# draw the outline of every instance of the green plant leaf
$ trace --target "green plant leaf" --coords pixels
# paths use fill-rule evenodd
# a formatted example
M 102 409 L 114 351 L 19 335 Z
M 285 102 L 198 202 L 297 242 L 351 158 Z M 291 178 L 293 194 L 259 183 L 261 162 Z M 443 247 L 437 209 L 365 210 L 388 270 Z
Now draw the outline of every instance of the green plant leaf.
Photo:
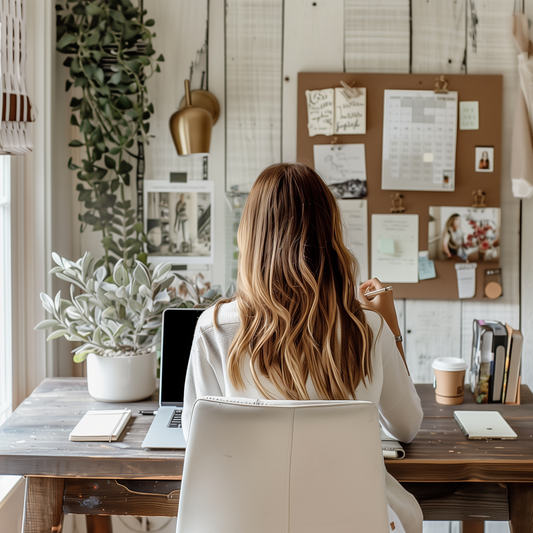
M 119 166 L 118 173 L 121 174 L 125 174 L 129 172 L 133 169 L 133 166 L 131 164 L 124 160 L 122 160 Z
M 164 58 L 163 54 L 160 54 L 157 59 L 156 61 L 160 62 L 164 62 L 165 59 Z
M 66 335 L 70 335 L 70 331 L 66 329 L 59 329 L 54 331 L 48 336 L 46 340 L 48 341 L 53 340 Z
M 106 155 L 104 158 L 105 164 L 108 169 L 115 169 L 116 167 L 116 160 L 111 157 Z
M 78 353 L 76 353 L 73 357 L 73 361 L 76 363 L 80 363 L 84 361 L 90 353 L 94 353 L 94 350 L 89 350 Z
M 72 147 L 79 147 L 84 145 L 81 141 L 77 140 L 73 140 L 69 142 L 69 146 Z
M 58 42 L 57 45 L 57 50 L 62 51 L 70 45 L 77 43 L 77 36 L 72 34 L 66 33 L 61 38 Z
M 38 331 L 39 330 L 43 330 L 60 325 L 59 321 L 58 321 L 54 319 L 47 319 L 42 321 L 34 327 L 34 330 Z

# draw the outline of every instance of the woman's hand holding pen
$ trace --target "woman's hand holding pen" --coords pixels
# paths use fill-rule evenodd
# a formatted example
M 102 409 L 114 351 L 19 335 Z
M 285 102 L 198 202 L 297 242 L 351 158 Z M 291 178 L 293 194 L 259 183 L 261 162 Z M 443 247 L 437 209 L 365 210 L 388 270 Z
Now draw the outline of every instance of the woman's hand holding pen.
M 359 290 L 360 296 L 360 300 L 364 306 L 380 313 L 387 323 L 395 336 L 400 335 L 400 331 L 393 299 L 393 291 L 389 290 L 381 293 L 371 298 L 367 298 L 364 294 L 374 291 L 386 288 L 376 277 L 360 285 Z
M 393 294 L 393 290 L 384 290 L 371 298 L 367 298 L 368 293 L 386 288 L 376 277 L 361 284 L 359 288 L 360 300 L 364 307 L 371 309 L 379 313 L 385 320 L 395 337 L 400 336 L 401 332 L 398 323 L 396 311 L 394 304 Z M 405 359 L 401 342 L 397 342 L 397 346 L 403 359 L 405 364 Z

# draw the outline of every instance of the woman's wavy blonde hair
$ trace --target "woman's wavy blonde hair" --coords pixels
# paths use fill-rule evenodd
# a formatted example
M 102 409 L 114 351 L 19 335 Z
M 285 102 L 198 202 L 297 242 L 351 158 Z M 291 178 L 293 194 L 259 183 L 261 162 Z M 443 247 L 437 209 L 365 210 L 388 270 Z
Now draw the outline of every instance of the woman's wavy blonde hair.
M 252 188 L 244 208 L 238 231 L 239 262 L 236 298 L 241 323 L 229 349 L 227 364 L 230 379 L 236 389 L 244 389 L 242 366 L 249 356 L 249 368 L 255 384 L 265 397 L 272 397 L 260 381 L 258 373 L 266 377 L 286 399 L 309 400 L 306 384 L 309 376 L 318 395 L 322 399 L 336 400 L 355 398 L 355 390 L 361 381 L 371 380 L 372 370 L 371 359 L 372 333 L 356 295 L 357 261 L 344 245 L 340 212 L 335 198 L 321 178 L 310 168 L 302 164 L 276 164 L 267 168 L 260 174 Z M 226 300 L 218 303 L 215 310 L 215 324 L 218 309 Z

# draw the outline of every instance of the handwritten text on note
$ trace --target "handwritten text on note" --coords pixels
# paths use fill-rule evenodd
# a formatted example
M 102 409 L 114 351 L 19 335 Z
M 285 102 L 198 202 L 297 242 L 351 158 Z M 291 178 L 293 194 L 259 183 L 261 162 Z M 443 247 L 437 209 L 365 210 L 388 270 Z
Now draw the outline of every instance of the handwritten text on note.
M 325 89 L 323 90 L 306 91 L 308 118 L 308 129 L 310 137 L 318 135 L 333 135 L 334 129 L 334 89 Z
M 366 134 L 366 88 L 358 88 L 359 96 L 354 96 L 350 97 L 346 94 L 346 90 L 342 88 L 335 88 L 335 121 L 334 134 Z

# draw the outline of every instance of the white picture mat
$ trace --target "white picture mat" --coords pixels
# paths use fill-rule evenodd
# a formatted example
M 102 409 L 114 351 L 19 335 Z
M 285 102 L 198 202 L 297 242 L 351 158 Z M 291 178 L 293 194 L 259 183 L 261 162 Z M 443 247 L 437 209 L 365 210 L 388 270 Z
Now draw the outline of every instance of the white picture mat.
M 145 180 L 144 201 L 144 225 L 149 241 L 151 238 L 149 224 L 149 220 L 161 220 L 160 226 L 169 225 L 164 231 L 169 233 L 170 242 L 169 249 L 163 253 L 153 252 L 148 252 L 149 262 L 156 264 L 166 262 L 183 265 L 190 264 L 211 264 L 214 260 L 214 182 L 201 180 L 184 183 L 173 183 L 163 180 Z M 208 229 L 198 231 L 198 223 L 209 208 L 209 225 Z M 184 232 L 188 238 L 187 240 L 191 249 L 185 252 L 172 249 L 173 245 L 180 247 Z M 186 204 L 183 210 L 185 216 L 178 217 L 177 209 L 181 196 Z M 162 193 L 167 193 L 169 200 L 166 210 L 160 203 Z
M 367 200 L 341 200 L 338 201 L 344 228 L 344 238 L 346 247 L 351 251 L 356 258 L 359 264 L 359 278 L 356 282 L 359 284 L 369 279 L 368 270 L 368 235 Z
M 412 214 L 407 215 L 401 214 L 381 215 L 373 213 L 371 223 L 371 276 L 379 279 L 384 282 L 399 283 L 418 283 L 418 238 L 419 216 Z M 394 241 L 394 253 L 383 253 L 380 249 L 380 243 L 382 239 L 388 241 Z
M 458 93 L 437 94 L 432 91 L 392 90 L 385 90 L 384 97 L 383 149 L 382 156 L 382 190 L 454 191 L 454 184 L 457 126 Z
M 475 172 L 481 172 L 490 173 L 494 172 L 494 147 L 481 147 L 479 146 L 475 148 Z

